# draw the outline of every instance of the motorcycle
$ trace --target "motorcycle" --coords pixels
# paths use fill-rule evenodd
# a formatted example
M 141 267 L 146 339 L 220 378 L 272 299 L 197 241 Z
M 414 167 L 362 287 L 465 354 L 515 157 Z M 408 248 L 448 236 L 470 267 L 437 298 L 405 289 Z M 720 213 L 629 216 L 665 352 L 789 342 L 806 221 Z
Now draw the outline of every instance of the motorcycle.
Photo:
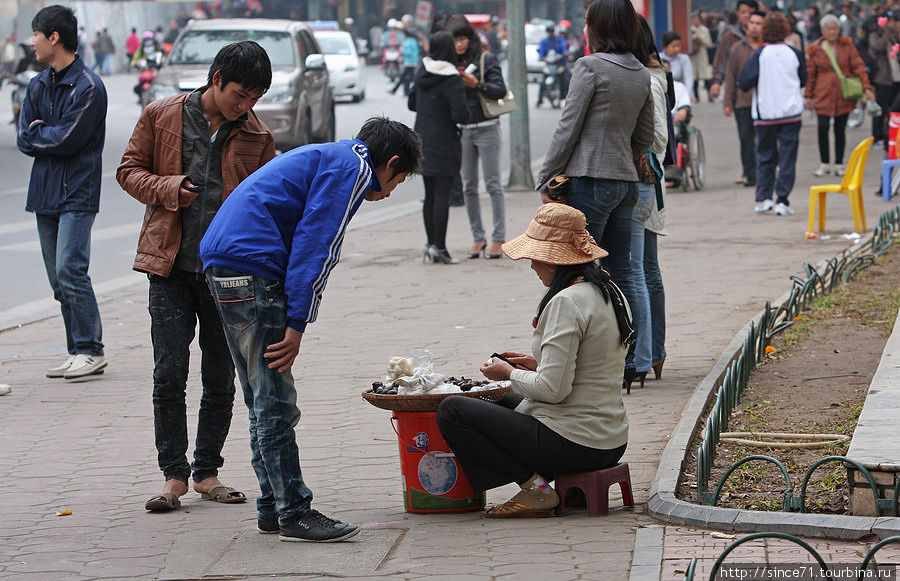
M 18 124 L 19 116 L 28 86 L 33 78 L 38 75 L 38 72 L 32 69 L 27 69 L 19 73 L 6 77 L 7 82 L 11 83 L 13 87 L 11 94 L 11 101 L 13 116 L 11 123 Z
M 540 88 L 539 103 L 545 96 L 555 110 L 561 107 L 562 89 L 561 85 L 563 76 L 566 72 L 566 62 L 563 55 L 558 54 L 555 50 L 550 50 L 544 60 L 544 65 L 542 71 L 541 90 Z
M 138 101 L 143 110 L 149 102 L 148 92 L 157 75 L 157 71 L 161 68 L 163 56 L 162 51 L 157 51 L 141 59 L 136 62 L 136 67 L 138 71 L 138 83 L 134 86 L 134 91 L 138 97 Z
M 382 56 L 382 66 L 385 73 L 391 82 L 396 81 L 400 74 L 400 68 L 402 59 L 399 46 L 392 45 L 384 48 Z

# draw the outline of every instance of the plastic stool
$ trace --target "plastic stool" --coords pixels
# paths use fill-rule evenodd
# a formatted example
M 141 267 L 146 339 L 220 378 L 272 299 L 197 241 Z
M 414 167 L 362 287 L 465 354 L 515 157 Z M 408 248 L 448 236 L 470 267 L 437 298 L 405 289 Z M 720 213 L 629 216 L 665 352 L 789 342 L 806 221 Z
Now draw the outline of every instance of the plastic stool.
M 890 201 L 892 197 L 891 186 L 893 168 L 900 165 L 900 159 L 885 159 L 882 163 L 882 197 L 884 201 Z
M 557 516 L 563 516 L 565 512 L 565 497 L 568 490 L 574 488 L 580 489 L 584 493 L 587 503 L 587 511 L 589 516 L 605 516 L 609 514 L 609 488 L 614 484 L 619 483 L 625 506 L 633 507 L 634 503 L 629 468 L 627 463 L 621 463 L 611 468 L 587 472 L 558 474 L 555 481 L 555 488 L 560 500 L 555 512 Z

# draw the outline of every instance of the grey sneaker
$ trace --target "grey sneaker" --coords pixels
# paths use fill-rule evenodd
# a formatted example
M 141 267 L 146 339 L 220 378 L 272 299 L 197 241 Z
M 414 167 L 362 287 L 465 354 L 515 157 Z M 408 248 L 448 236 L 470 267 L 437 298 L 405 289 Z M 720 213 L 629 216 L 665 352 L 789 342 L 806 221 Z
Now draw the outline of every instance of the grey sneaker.
M 336 542 L 345 540 L 356 535 L 359 531 L 359 526 L 351 525 L 326 517 L 314 509 L 310 509 L 292 522 L 280 526 L 279 537 L 280 541 L 297 542 L 305 541 L 310 542 Z
M 774 207 L 774 203 L 771 199 L 767 199 L 757 203 L 754 209 L 756 213 L 762 213 L 769 212 Z
M 82 354 L 75 355 L 75 357 L 69 369 L 63 373 L 63 377 L 67 380 L 75 380 L 85 378 L 90 376 L 102 374 L 107 366 L 107 362 L 104 356 L 94 356 Z
M 77 355 L 70 355 L 61 365 L 48 369 L 45 374 L 47 378 L 63 378 L 65 372 L 69 370 Z
M 0 396 L 6 395 L 8 394 L 12 391 L 10 386 L 6 384 L 0 384 Z
M 775 214 L 779 216 L 789 216 L 794 214 L 794 210 L 789 206 L 783 203 L 778 203 L 775 207 Z

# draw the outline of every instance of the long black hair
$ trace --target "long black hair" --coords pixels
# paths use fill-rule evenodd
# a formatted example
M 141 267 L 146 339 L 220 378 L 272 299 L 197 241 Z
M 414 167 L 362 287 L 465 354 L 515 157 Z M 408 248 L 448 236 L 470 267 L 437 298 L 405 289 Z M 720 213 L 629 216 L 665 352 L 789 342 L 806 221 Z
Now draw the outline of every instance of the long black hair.
M 440 61 L 445 61 L 451 63 L 455 63 L 456 59 L 455 46 L 454 40 L 450 32 L 440 31 L 431 36 L 429 44 L 429 55 L 433 60 Z
M 624 347 L 629 347 L 634 340 L 634 332 L 624 296 L 621 291 L 612 281 L 608 272 L 603 269 L 595 262 L 581 264 L 557 266 L 555 278 L 539 304 L 536 320 L 538 320 L 549 301 L 580 278 L 592 284 L 599 289 L 606 303 L 612 302 L 618 326 L 620 342 Z
M 647 21 L 642 15 L 638 14 L 637 16 L 640 26 L 640 34 L 633 53 L 639 62 L 647 68 L 656 67 L 662 68 L 662 61 L 655 43 L 653 33 Z

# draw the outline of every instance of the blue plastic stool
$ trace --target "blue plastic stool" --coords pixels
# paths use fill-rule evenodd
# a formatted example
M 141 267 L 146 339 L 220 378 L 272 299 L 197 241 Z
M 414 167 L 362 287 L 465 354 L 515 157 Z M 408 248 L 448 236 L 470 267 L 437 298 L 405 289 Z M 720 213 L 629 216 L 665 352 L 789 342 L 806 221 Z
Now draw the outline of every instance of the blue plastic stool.
M 884 201 L 890 201 L 892 197 L 891 186 L 893 168 L 900 165 L 900 159 L 885 159 L 882 163 L 882 197 Z

